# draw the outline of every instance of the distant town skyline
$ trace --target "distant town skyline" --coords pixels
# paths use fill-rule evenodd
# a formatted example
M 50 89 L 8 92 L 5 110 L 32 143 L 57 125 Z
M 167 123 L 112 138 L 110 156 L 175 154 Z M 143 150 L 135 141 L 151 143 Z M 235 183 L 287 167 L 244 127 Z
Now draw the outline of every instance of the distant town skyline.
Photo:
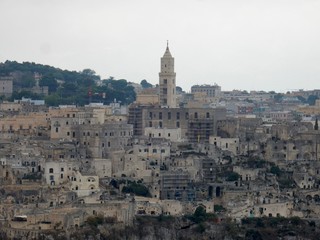
M 201 84 L 218 84 L 223 91 L 236 89 L 249 91 L 258 90 L 283 92 L 299 90 L 320 89 L 320 34 L 319 30 L 320 16 L 320 2 L 312 0 L 300 0 L 240 1 L 232 0 L 220 1 L 198 0 L 150 1 L 144 0 L 128 1 L 103 0 L 87 1 L 81 0 L 55 1 L 31 0 L 27 1 L 9 0 L 0 0 L 0 28 L 1 32 L 0 63 L 8 60 L 21 62 L 26 61 L 49 65 L 63 69 L 80 71 L 86 68 L 93 69 L 103 80 L 112 75 L 115 79 L 123 79 L 138 83 L 144 79 L 153 84 L 157 84 L 159 80 L 160 62 L 169 39 L 170 52 L 175 59 L 176 85 L 189 92 L 192 85 Z

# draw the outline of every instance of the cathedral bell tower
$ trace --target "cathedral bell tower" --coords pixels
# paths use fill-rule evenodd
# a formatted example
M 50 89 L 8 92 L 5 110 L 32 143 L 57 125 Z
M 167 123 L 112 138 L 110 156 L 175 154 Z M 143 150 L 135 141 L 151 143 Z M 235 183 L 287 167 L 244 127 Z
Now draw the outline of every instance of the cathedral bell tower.
M 159 85 L 160 89 L 159 100 L 161 106 L 164 107 L 175 108 L 177 107 L 176 102 L 176 84 L 175 80 L 176 74 L 174 71 L 174 59 L 171 54 L 169 50 L 168 44 L 167 42 L 167 47 L 165 52 L 162 58 L 161 59 L 161 70 L 159 74 Z

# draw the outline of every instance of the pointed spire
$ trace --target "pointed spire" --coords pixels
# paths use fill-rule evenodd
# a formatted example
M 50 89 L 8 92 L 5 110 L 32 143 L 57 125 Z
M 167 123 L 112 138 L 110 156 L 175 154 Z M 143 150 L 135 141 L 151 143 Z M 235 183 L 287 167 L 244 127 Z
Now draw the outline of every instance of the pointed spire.
M 172 56 L 170 52 L 169 48 L 168 44 L 169 46 L 169 42 L 167 39 L 167 45 L 166 50 L 163 56 L 164 58 L 168 58 L 168 57 L 172 58 Z

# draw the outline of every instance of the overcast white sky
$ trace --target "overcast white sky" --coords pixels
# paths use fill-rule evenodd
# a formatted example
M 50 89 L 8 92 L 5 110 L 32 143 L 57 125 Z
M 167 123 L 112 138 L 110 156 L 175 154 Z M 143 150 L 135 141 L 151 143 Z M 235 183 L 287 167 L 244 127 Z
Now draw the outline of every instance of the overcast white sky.
M 320 89 L 320 0 L 178 0 L 15 0 L 0 0 L 0 62 L 15 60 L 19 62 L 28 61 L 50 65 L 64 69 L 79 71 L 89 67 L 103 78 L 113 77 L 139 83 L 143 78 L 154 84 L 158 83 L 158 75 L 160 68 L 160 58 L 164 53 L 167 39 L 172 54 L 175 58 L 175 70 L 177 74 L 177 84 L 188 92 L 193 84 L 218 84 L 225 90 L 239 89 L 244 90 L 275 90 L 279 92 L 300 89 Z

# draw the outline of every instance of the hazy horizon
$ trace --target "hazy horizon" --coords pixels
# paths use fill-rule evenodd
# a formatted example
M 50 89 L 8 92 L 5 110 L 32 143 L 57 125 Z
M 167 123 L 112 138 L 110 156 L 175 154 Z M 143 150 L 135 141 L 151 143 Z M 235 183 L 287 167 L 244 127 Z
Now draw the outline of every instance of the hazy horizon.
M 181 86 L 186 91 L 190 91 L 191 86 L 197 84 L 219 84 L 223 91 L 236 89 L 249 91 L 256 90 L 283 92 L 301 89 L 307 90 L 320 88 L 320 49 L 319 45 L 320 1 L 310 0 L 295 0 L 245 1 L 228 0 L 224 1 L 194 0 L 153 1 L 141 0 L 132 1 L 100 0 L 89 1 L 79 0 L 62 1 L 36 0 L 23 1 L 13 0 L 0 0 L 0 29 L 2 33 L 0 48 L 0 63 L 5 61 L 32 62 L 48 65 L 77 72 L 89 67 L 104 79 L 110 76 L 138 83 L 143 79 L 157 85 L 160 68 L 160 59 L 164 53 L 168 39 L 171 53 L 175 59 L 175 71 L 177 75 L 177 86 Z

